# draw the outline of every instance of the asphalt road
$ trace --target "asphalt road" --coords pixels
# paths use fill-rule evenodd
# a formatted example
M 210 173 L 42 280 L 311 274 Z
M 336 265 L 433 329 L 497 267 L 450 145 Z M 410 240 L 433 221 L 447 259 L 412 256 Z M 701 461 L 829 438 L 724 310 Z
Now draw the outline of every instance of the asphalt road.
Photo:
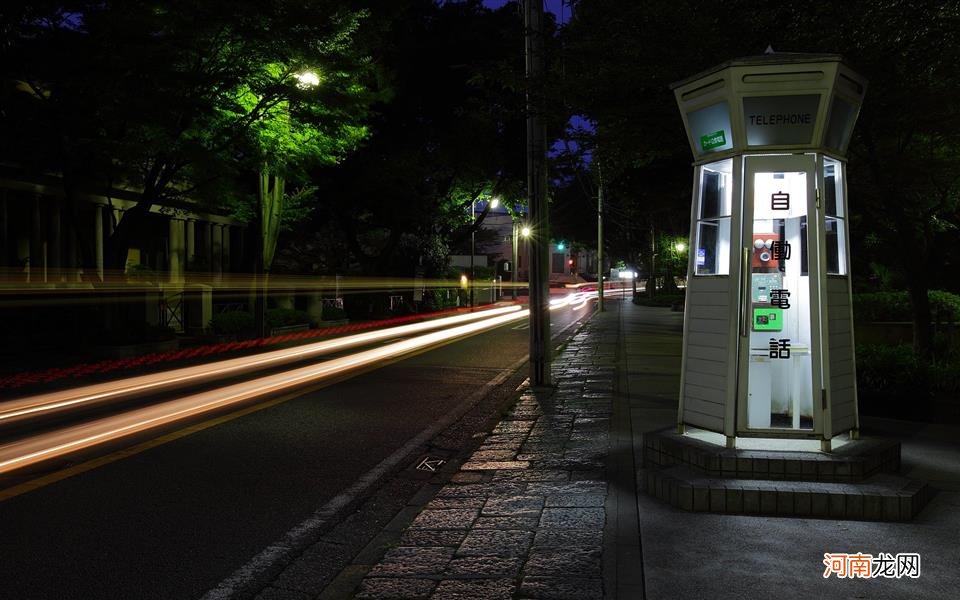
M 0 502 L 0 598 L 198 598 L 314 512 L 492 378 L 525 355 L 529 333 L 522 321 L 436 349 L 180 438 Z M 589 314 L 594 302 L 579 311 L 563 308 L 551 313 L 554 333 Z M 497 390 L 501 397 L 515 388 L 516 377 Z

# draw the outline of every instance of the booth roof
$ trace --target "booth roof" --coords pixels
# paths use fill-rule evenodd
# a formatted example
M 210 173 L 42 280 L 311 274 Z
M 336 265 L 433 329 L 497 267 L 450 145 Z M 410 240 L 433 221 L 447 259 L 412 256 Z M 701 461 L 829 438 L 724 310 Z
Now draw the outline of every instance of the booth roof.
M 840 54 L 773 52 L 764 54 L 731 59 L 679 81 L 670 84 L 670 89 L 672 90 L 727 68 L 735 66 L 750 66 L 774 64 L 810 63 L 825 62 L 843 62 Z

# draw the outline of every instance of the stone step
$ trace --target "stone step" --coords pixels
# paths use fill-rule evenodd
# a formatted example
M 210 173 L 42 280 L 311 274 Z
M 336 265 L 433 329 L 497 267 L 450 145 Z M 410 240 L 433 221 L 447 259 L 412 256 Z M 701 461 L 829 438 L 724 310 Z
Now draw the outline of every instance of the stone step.
M 683 510 L 729 514 L 802 517 L 886 521 L 907 521 L 917 515 L 932 495 L 932 489 L 924 482 L 885 473 L 877 474 L 857 483 L 818 482 L 711 477 L 698 469 L 682 465 L 641 469 L 637 477 L 649 494 Z
M 644 434 L 643 447 L 643 462 L 646 467 L 662 467 L 674 465 L 686 465 L 700 469 L 712 477 L 746 479 L 834 482 L 859 482 L 879 473 L 896 473 L 900 466 L 900 443 L 895 440 L 879 438 L 867 438 L 849 441 L 831 453 L 770 450 L 731 449 L 686 435 L 677 434 L 672 428 Z

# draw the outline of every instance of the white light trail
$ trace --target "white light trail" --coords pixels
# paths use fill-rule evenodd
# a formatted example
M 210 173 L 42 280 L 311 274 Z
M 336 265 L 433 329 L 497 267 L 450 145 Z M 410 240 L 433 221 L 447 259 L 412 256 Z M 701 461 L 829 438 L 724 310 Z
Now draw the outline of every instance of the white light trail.
M 120 398 L 125 399 L 152 393 L 167 392 L 267 368 L 274 367 L 317 356 L 389 339 L 423 332 L 499 315 L 521 312 L 521 306 L 511 305 L 341 337 L 300 346 L 161 372 L 32 396 L 0 403 L 0 426 L 33 418 L 72 408 L 96 405 Z
M 475 322 L 437 331 L 300 368 L 190 395 L 174 400 L 132 410 L 116 415 L 40 434 L 0 446 L 0 474 L 12 471 L 165 425 L 171 424 L 240 403 L 288 391 L 338 375 L 401 357 L 412 352 L 478 333 L 527 317 L 529 311 L 516 309 Z

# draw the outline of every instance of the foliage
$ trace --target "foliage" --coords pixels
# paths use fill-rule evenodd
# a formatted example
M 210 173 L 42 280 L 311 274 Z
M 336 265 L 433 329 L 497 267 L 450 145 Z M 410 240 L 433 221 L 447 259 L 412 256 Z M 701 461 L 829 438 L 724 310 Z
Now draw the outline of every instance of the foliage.
M 889 321 L 910 321 L 913 317 L 909 294 L 905 291 L 888 292 L 854 293 L 853 298 L 854 317 L 856 321 L 866 322 Z M 928 293 L 932 320 L 943 322 L 960 322 L 960 296 L 949 292 L 938 290 L 932 290 Z
M 362 123 L 371 96 L 368 83 L 371 65 L 353 44 L 364 12 L 353 10 L 348 0 L 193 2 L 170 0 L 150 3 L 82 0 L 68 3 L 27 3 L 5 13 L 2 76 L 5 80 L 2 117 L 5 133 L 0 156 L 36 173 L 61 173 L 72 228 L 78 236 L 84 267 L 94 265 L 93 245 L 81 221 L 82 191 L 123 188 L 136 205 L 126 210 L 106 242 L 106 268 L 122 269 L 130 243 L 146 233 L 146 216 L 153 204 L 181 207 L 204 203 L 204 209 L 224 213 L 251 200 L 255 188 L 243 181 L 248 174 L 266 169 L 273 175 L 297 178 L 316 164 L 331 164 L 351 150 L 366 132 Z M 322 84 L 313 89 L 298 87 L 295 72 L 308 68 L 322 75 Z
M 216 313 L 212 316 L 209 326 L 212 332 L 216 334 L 237 337 L 244 337 L 252 335 L 255 331 L 255 319 L 252 313 L 245 311 L 228 311 L 226 312 Z
M 863 273 L 870 262 L 886 265 L 885 280 L 903 279 L 910 293 L 917 348 L 924 354 L 930 349 L 927 290 L 934 286 L 953 287 L 960 278 L 960 133 L 960 70 L 960 6 L 929 0 L 881 0 L 865 10 L 838 3 L 781 2 L 762 11 L 742 0 L 721 3 L 684 0 L 668 3 L 625 3 L 612 0 L 575 1 L 573 18 L 564 32 L 570 113 L 583 115 L 592 126 L 581 142 L 603 168 L 610 212 L 620 219 L 610 226 L 624 251 L 636 253 L 646 243 L 643 224 L 674 232 L 670 219 L 688 220 L 690 152 L 669 84 L 733 57 L 758 55 L 769 45 L 781 52 L 838 52 L 871 82 L 850 149 L 850 218 L 854 260 L 862 262 L 853 271 Z
M 458 296 L 460 292 L 459 288 L 455 289 L 433 289 L 425 290 L 423 298 L 423 310 L 429 312 L 442 310 L 458 306 Z
M 348 317 L 346 312 L 344 309 L 334 306 L 324 306 L 322 312 L 322 320 L 327 321 L 333 321 L 347 319 Z
M 307 324 L 311 324 L 311 318 L 309 314 L 304 311 L 285 308 L 273 308 L 266 311 L 266 318 L 267 324 L 271 327 L 281 327 Z
M 960 394 L 960 352 L 945 353 L 935 361 L 922 358 L 910 344 L 891 345 L 883 344 L 858 344 L 856 357 L 858 387 L 869 394 L 877 391 L 914 397 L 928 393 L 950 395 Z
M 859 344 L 856 352 L 858 386 L 865 389 L 880 390 L 904 390 L 927 380 L 927 369 L 910 345 Z
M 336 222 L 333 234 L 342 248 L 340 263 L 365 274 L 376 275 L 410 273 L 421 267 L 428 278 L 444 272 L 451 248 L 465 251 L 472 231 L 481 231 L 492 196 L 515 211 L 524 196 L 523 113 L 522 77 L 523 67 L 522 25 L 514 6 L 491 12 L 476 1 L 440 3 L 420 0 L 402 2 L 381 3 L 370 12 L 376 39 L 368 39 L 378 58 L 392 95 L 373 106 L 376 116 L 370 121 L 370 138 L 359 151 L 334 168 L 319 169 L 314 173 L 326 211 L 317 214 L 311 227 L 317 229 Z M 476 203 L 476 220 L 471 220 L 472 203 Z

